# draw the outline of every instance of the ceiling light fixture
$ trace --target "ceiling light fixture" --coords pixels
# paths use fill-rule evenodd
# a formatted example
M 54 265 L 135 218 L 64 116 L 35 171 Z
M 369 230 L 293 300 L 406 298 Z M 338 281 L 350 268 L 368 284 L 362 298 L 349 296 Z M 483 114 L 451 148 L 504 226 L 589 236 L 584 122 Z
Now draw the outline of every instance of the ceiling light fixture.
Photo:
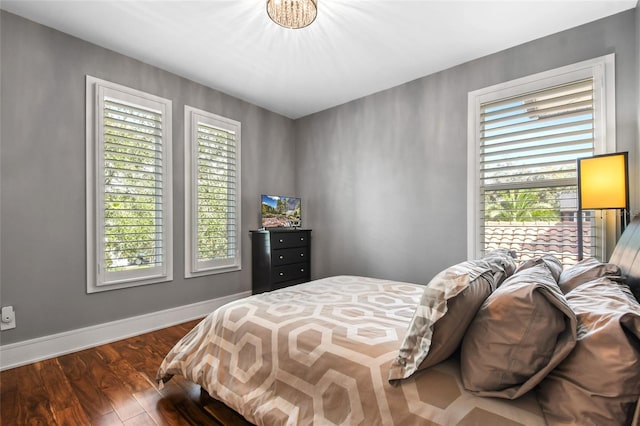
M 293 29 L 303 28 L 309 25 L 316 19 L 317 13 L 317 0 L 267 0 L 267 12 L 270 18 L 277 24 L 283 27 Z

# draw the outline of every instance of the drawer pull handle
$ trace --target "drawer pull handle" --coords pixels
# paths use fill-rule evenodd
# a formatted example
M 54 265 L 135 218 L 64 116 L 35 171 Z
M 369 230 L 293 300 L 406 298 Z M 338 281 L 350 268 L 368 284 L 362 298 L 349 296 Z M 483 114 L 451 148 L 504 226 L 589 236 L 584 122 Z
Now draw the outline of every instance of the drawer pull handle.
M 279 257 L 280 260 L 284 259 L 284 257 L 285 256 L 281 255 Z
M 303 267 L 302 269 L 301 267 L 300 272 L 304 272 L 305 271 Z
M 280 239 L 279 242 L 282 243 L 285 241 L 282 239 Z
M 302 237 L 301 236 L 300 241 L 304 241 L 304 237 Z
M 300 257 L 304 257 L 304 253 L 302 253 L 301 252 Z
M 280 276 L 284 276 L 284 273 L 282 272 L 279 273 Z

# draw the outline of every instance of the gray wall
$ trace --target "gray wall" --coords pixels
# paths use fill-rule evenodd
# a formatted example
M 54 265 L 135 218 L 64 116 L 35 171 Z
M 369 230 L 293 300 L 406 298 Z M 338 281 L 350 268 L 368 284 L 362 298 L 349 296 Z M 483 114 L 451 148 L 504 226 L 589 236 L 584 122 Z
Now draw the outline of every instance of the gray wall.
M 338 274 L 355 274 L 425 283 L 442 268 L 466 258 L 467 224 L 467 93 L 471 91 L 531 74 L 611 53 L 616 53 L 617 146 L 619 151 L 629 150 L 634 187 L 638 188 L 639 165 L 637 81 L 636 10 L 626 12 L 488 56 L 455 67 L 296 121 L 296 147 L 298 192 L 307 200 L 306 217 L 314 231 L 313 246 L 314 277 Z M 636 212 L 640 209 L 640 198 L 636 188 L 632 203 Z
M 2 345 L 248 290 L 250 286 L 250 242 L 247 231 L 258 225 L 259 194 L 274 192 L 303 196 L 306 226 L 313 228 L 313 277 L 350 273 L 426 283 L 441 268 L 466 257 L 467 93 L 472 90 L 590 58 L 616 52 L 618 150 L 630 150 L 634 183 L 639 181 L 640 126 L 637 119 L 640 108 L 640 55 L 639 13 L 637 9 L 461 65 L 294 122 L 173 74 L 1 11 L 1 37 L 0 230 L 0 304 L 16 307 L 18 328 L 0 334 Z M 85 188 L 84 89 L 86 73 L 174 100 L 174 282 L 87 295 L 85 291 Z M 186 103 L 242 122 L 243 271 L 183 280 L 183 107 Z M 640 210 L 640 185 L 635 185 L 634 211 Z
M 17 328 L 1 333 L 2 344 L 6 344 L 250 290 L 250 241 L 248 230 L 258 227 L 259 193 L 294 193 L 293 122 L 289 119 L 172 74 L 3 11 L 1 15 L 1 149 L 0 256 L 3 260 L 0 275 L 2 305 L 13 305 L 17 315 Z M 174 282 L 86 295 L 85 238 L 85 74 L 112 81 L 173 100 L 174 239 Z M 242 221 L 243 271 L 185 280 L 184 273 L 183 108 L 187 104 L 240 121 L 242 125 Z

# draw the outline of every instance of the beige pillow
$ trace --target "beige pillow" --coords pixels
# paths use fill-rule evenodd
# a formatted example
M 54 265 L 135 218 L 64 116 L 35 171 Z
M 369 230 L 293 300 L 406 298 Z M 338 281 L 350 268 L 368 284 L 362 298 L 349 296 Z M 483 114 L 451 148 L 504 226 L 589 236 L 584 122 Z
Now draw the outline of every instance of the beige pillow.
M 509 278 L 485 301 L 467 331 L 462 343 L 461 358 L 461 374 L 464 387 L 476 395 L 515 399 L 530 390 L 567 356 L 574 346 L 576 339 L 576 318 L 559 289 L 550 270 L 544 262 L 520 271 Z
M 579 286 L 566 295 L 567 301 L 575 312 L 578 320 L 578 340 L 572 353 L 549 374 L 540 384 L 538 396 L 548 424 L 593 424 L 598 425 L 613 424 L 627 424 L 631 422 L 637 400 L 640 396 L 640 304 L 634 299 L 627 285 L 616 283 L 606 276 Z
M 515 269 L 515 262 L 509 255 L 498 252 L 479 260 L 463 262 L 441 272 L 433 278 L 425 288 L 400 348 L 398 356 L 391 366 L 389 372 L 389 381 L 394 384 L 401 379 L 407 378 L 416 372 L 434 365 L 446 359 L 457 349 L 468 326 L 478 309 L 486 298 L 498 285 L 497 280 L 501 280 L 513 273 Z
M 532 267 L 538 265 L 543 264 L 547 266 L 551 273 L 556 283 L 558 282 L 563 268 L 562 262 L 554 256 L 549 254 L 547 254 L 528 260 L 524 261 L 516 268 L 516 273 Z
M 565 294 L 582 284 L 589 282 L 604 276 L 620 276 L 621 274 L 620 268 L 617 265 L 608 263 L 602 263 L 596 259 L 592 258 L 587 258 L 572 266 L 562 271 L 559 281 L 559 286 L 562 292 Z

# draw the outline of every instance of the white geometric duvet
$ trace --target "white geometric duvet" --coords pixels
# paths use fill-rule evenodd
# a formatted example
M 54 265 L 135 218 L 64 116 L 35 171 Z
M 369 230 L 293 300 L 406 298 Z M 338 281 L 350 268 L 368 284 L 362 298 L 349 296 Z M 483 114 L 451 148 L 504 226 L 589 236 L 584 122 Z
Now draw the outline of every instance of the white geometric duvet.
M 218 399 L 256 425 L 410 425 L 449 424 L 535 425 L 545 423 L 533 393 L 514 401 L 476 397 L 464 391 L 460 382 L 459 368 L 455 357 L 402 382 L 395 388 L 387 382 L 389 367 L 398 350 L 424 287 L 420 285 L 354 276 L 339 276 L 314 281 L 232 302 L 218 309 L 203 320 L 172 349 L 160 367 L 157 378 L 165 381 L 178 374 L 200 385 L 214 398 Z

